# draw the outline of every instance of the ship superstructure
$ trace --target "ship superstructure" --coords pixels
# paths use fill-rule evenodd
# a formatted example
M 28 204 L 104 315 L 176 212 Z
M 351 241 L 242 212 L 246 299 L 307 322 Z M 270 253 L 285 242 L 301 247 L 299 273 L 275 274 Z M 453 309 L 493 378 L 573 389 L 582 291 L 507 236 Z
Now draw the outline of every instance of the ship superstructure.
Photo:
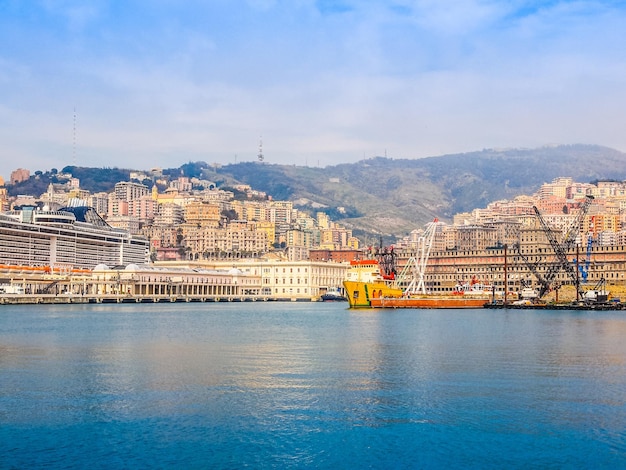
M 0 269 L 10 269 L 15 266 L 27 266 L 47 271 L 81 269 L 92 269 L 99 264 L 104 264 L 109 266 L 147 263 L 149 259 L 149 240 L 143 237 L 134 236 L 127 232 L 110 226 L 90 207 L 80 206 L 78 207 L 67 207 L 57 210 L 44 210 L 28 207 L 19 210 L 0 213 Z

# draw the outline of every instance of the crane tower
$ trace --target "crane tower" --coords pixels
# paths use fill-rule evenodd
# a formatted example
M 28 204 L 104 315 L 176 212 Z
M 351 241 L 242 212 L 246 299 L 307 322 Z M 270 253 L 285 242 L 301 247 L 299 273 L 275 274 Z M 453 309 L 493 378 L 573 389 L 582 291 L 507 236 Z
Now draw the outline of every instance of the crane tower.
M 413 294 L 426 294 L 425 279 L 426 269 L 430 253 L 438 226 L 442 224 L 436 219 L 428 224 L 423 236 L 419 237 L 417 255 L 409 259 L 406 267 L 412 271 L 411 280 L 404 293 L 408 295 Z

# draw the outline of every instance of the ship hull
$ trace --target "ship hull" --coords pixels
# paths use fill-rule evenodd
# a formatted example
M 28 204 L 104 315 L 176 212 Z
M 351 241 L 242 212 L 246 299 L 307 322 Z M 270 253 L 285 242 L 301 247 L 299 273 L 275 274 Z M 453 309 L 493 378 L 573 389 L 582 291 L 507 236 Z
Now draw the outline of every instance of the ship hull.
M 397 298 L 381 298 L 371 299 L 370 304 L 371 308 L 416 308 L 439 309 L 479 308 L 483 308 L 485 304 L 489 302 L 488 297 L 472 297 L 460 295 L 456 296 L 434 296 L 409 297 Z
M 344 302 L 347 300 L 346 297 L 340 295 L 332 294 L 325 294 L 320 297 L 322 301 L 337 301 Z
M 371 300 L 375 299 L 386 298 L 390 299 L 395 298 L 400 298 L 402 295 L 402 290 L 394 287 L 382 281 L 378 282 L 368 282 L 352 281 L 346 280 L 343 283 L 350 308 L 372 308 Z
M 427 308 L 434 309 L 483 308 L 485 303 L 489 302 L 490 298 L 487 294 L 483 295 L 432 295 L 404 296 L 403 291 L 384 282 L 373 282 L 343 281 L 350 308 Z

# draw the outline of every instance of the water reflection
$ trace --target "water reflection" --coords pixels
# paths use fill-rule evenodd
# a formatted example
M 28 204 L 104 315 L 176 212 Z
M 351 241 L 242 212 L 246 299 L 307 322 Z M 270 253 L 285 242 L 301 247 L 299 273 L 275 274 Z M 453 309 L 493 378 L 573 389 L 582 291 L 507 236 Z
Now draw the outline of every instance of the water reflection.
M 16 466 L 25 461 L 26 445 L 15 439 L 24 428 L 41 430 L 27 438 L 31 451 L 43 450 L 45 429 L 66 429 L 54 441 L 72 438 L 101 456 L 109 451 L 103 441 L 145 464 L 147 450 L 168 449 L 167 462 L 203 465 L 215 457 L 219 466 L 276 465 L 360 466 L 401 461 L 405 465 L 434 462 L 461 465 L 477 461 L 508 466 L 513 451 L 549 465 L 556 456 L 583 467 L 592 453 L 606 464 L 623 458 L 626 385 L 626 320 L 616 313 L 400 310 L 350 311 L 336 304 L 231 304 L 233 305 L 53 306 L 27 312 L 15 307 L 3 309 L 0 324 L 0 420 L 11 429 L 9 444 L 0 444 L 0 457 L 12 454 Z M 74 450 L 60 446 L 56 458 L 76 457 Z M 140 448 L 123 446 L 127 439 L 136 440 L 142 435 Z

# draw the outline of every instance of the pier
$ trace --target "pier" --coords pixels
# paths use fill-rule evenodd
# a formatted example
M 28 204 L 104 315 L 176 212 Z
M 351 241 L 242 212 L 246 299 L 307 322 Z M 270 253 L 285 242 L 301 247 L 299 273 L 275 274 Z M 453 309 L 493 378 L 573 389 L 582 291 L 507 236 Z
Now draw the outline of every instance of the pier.
M 121 294 L 2 294 L 0 298 L 0 305 L 58 304 L 86 304 L 109 303 L 160 303 L 191 302 L 209 302 L 213 303 L 226 302 L 279 302 L 318 301 L 314 298 L 307 299 L 297 298 L 283 298 L 255 295 L 226 296 L 208 295 L 204 296 L 194 295 L 143 295 Z
M 626 303 L 619 302 L 593 303 L 574 303 L 557 303 L 515 304 L 509 303 L 505 304 L 501 303 L 486 303 L 483 308 L 492 309 L 532 310 L 569 310 L 592 311 L 626 310 Z

